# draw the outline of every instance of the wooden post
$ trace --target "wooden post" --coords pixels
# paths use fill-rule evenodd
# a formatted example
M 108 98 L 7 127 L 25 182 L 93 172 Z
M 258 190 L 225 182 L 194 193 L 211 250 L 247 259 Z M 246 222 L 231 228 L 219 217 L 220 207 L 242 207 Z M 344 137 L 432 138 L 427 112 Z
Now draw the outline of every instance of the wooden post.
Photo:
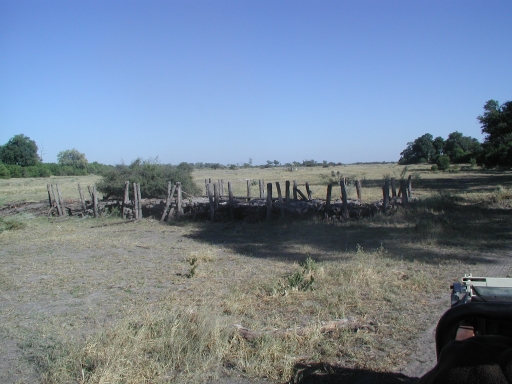
M 246 180 L 247 186 L 247 199 L 250 200 L 251 196 L 250 178 Z
M 265 197 L 264 186 L 264 180 L 260 179 L 259 182 L 259 188 L 260 194 L 260 198 L 264 198 Z
M 53 186 L 54 185 L 51 185 L 52 195 L 53 193 L 53 198 L 57 207 L 58 215 L 61 216 L 63 215 L 62 210 L 59 202 L 58 195 L 57 195 Z
M 170 195 L 170 207 L 169 212 L 167 216 L 167 221 L 168 221 L 172 218 L 174 211 L 174 209 L 171 204 L 172 204 L 172 198 L 174 195 L 175 191 L 177 187 L 177 183 L 173 185 Z
M 383 209 L 386 210 L 389 208 L 389 180 L 385 180 L 385 182 L 383 188 Z
M 330 183 L 327 187 L 326 203 L 325 208 L 325 219 L 328 219 L 329 217 L 330 205 L 331 202 L 332 186 Z
M 401 184 L 400 191 L 401 189 L 402 206 L 404 206 L 405 207 L 408 203 L 407 183 L 407 182 L 404 178 L 404 180 L 401 180 Z
M 205 193 L 207 197 L 208 195 L 208 179 L 205 178 L 204 183 L 205 181 Z
M 218 210 L 219 208 L 219 187 L 218 183 L 214 183 L 214 196 L 215 210 Z
M 297 181 L 295 180 L 293 180 L 293 197 L 294 201 L 297 201 L 298 200 L 297 195 Z
M 88 191 L 90 195 L 91 201 L 91 203 L 93 199 L 93 195 L 92 190 L 90 186 L 86 187 L 88 188 Z
M 342 197 L 342 216 L 346 219 L 350 218 L 349 217 L 348 208 L 347 194 L 346 190 L 346 186 L 344 182 L 342 182 L 341 184 L 340 182 Z
M 278 194 L 278 199 L 280 207 L 281 215 L 281 217 L 284 217 L 284 208 L 282 196 L 280 184 L 279 182 L 276 182 L 276 187 Z
M 81 203 L 83 212 L 87 211 L 86 210 L 86 206 L 84 197 L 82 189 L 80 183 L 78 183 L 78 190 Z
M 176 184 L 177 186 L 177 216 L 179 216 L 183 215 L 182 198 L 182 186 L 181 182 L 177 182 Z
M 134 217 L 136 220 L 139 219 L 139 211 L 138 207 L 139 205 L 137 189 L 137 183 L 133 182 L 133 192 L 134 204 L 133 209 Z
M 228 181 L 228 186 L 229 202 L 229 206 L 230 220 L 233 221 L 234 219 L 234 200 L 233 196 L 232 185 L 230 181 Z
M 129 200 L 129 181 L 125 181 L 125 189 L 123 197 L 122 208 L 122 218 L 126 218 L 127 212 L 126 214 L 127 209 L 127 205 Z
M 210 209 L 210 219 L 213 223 L 214 219 L 214 193 L 213 188 L 211 183 L 208 183 L 207 190 L 208 188 L 208 193 Z
M 412 177 L 410 174 L 408 177 L 407 186 L 408 198 L 412 198 Z
M 92 188 L 93 200 L 93 207 L 94 217 L 96 218 L 99 216 L 98 211 L 98 203 L 96 193 L 96 188 L 94 184 Z
M 138 204 L 138 215 L 139 219 L 141 219 L 143 218 L 142 209 L 142 203 L 140 187 L 140 183 L 137 183 L 137 188 Z
M 50 184 L 47 184 L 47 189 L 48 193 L 49 205 L 51 209 L 53 205 L 52 201 L 51 190 Z
M 65 207 L 63 199 L 58 184 L 56 184 L 56 188 L 61 208 L 61 215 L 64 215 L 65 213 Z
M 395 178 L 391 178 L 391 191 L 392 195 L 391 196 L 393 197 L 397 197 L 396 186 L 395 182 Z
M 312 195 L 312 193 L 310 189 L 309 182 L 306 182 L 306 189 L 308 201 L 311 201 Z
M 360 180 L 356 180 L 355 183 L 357 193 L 357 197 L 361 202 L 361 185 Z
M 287 180 L 285 183 L 285 195 L 286 205 L 289 205 L 290 197 L 290 181 Z
M 170 205 L 171 199 L 171 190 L 172 182 L 170 181 L 168 182 L 167 197 L 166 202 L 160 221 L 162 221 L 164 220 Z M 173 190 L 174 192 L 174 189 Z
M 219 193 L 220 197 L 224 196 L 224 180 L 220 179 L 219 180 Z
M 272 208 L 272 183 L 268 183 L 267 186 L 267 215 L 266 219 L 268 222 L 271 218 Z

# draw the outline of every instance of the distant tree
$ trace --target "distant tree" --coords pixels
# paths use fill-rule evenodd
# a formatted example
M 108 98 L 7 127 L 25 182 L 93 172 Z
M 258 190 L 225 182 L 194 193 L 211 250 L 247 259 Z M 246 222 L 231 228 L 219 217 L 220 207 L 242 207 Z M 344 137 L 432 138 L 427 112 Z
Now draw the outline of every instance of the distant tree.
M 18 134 L 11 138 L 4 146 L 0 146 L 0 162 L 10 165 L 31 166 L 35 165 L 40 162 L 40 158 L 38 155 L 38 148 L 35 142 L 28 137 L 22 134 Z
M 400 153 L 401 157 L 399 161 L 400 164 L 411 164 L 423 162 L 431 161 L 435 154 L 436 154 L 436 150 L 433 143 L 434 141 L 432 135 L 427 133 L 422 136 L 418 138 L 413 142 L 407 143 L 407 148 Z
M 486 134 L 484 142 L 482 146 L 483 150 L 479 160 L 487 166 L 512 166 L 512 101 L 508 101 L 500 105 L 498 101 L 494 100 L 488 100 L 484 106 L 484 114 L 477 117 L 482 127 L 482 133 Z
M 59 164 L 65 166 L 71 166 L 76 168 L 83 169 L 87 168 L 88 162 L 85 155 L 77 150 L 73 148 L 74 149 L 62 151 L 58 153 L 57 158 Z
M 444 148 L 443 153 L 449 157 L 452 163 L 465 163 L 470 162 L 470 159 L 479 155 L 479 154 L 482 149 L 481 145 L 477 139 L 467 136 L 463 136 L 463 134 L 457 131 L 450 133 L 444 144 Z
M 279 166 L 280 164 L 281 163 L 277 160 L 274 160 L 273 162 L 275 167 Z

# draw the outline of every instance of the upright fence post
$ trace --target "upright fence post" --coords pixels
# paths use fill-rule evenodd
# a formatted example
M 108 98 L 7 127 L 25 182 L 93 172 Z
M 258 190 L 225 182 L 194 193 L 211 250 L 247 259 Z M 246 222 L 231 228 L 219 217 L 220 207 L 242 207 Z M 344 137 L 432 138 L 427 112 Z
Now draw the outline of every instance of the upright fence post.
M 405 180 L 401 180 L 401 184 L 400 188 L 401 192 L 402 206 L 404 206 L 405 207 L 408 203 L 408 198 L 407 185 L 407 181 Z
M 182 186 L 181 182 L 177 182 L 176 184 L 177 186 L 177 216 L 179 216 L 183 215 L 182 198 Z
M 53 206 L 51 194 L 51 189 L 50 184 L 47 184 L 47 189 L 48 193 L 49 205 L 51 209 Z
M 280 207 L 281 215 L 281 217 L 284 217 L 284 206 L 283 202 L 281 189 L 280 184 L 279 182 L 276 182 L 276 187 L 278 194 L 278 199 Z
M 298 200 L 297 195 L 297 181 L 295 180 L 293 180 L 293 198 L 295 202 Z
M 170 181 L 168 182 L 167 197 L 166 202 L 160 221 L 164 221 L 165 218 L 168 210 L 171 203 L 171 195 L 172 197 L 171 190 L 172 182 Z M 172 188 L 172 193 L 174 193 L 174 188 Z
M 83 212 L 85 213 L 86 209 L 86 206 L 84 197 L 82 189 L 80 183 L 78 183 L 78 190 L 81 203 Z
M 61 215 L 64 215 L 65 213 L 65 207 L 63 199 L 61 194 L 60 189 L 58 184 L 56 184 L 56 188 L 61 208 Z
M 214 183 L 214 194 L 215 210 L 218 210 L 219 208 L 219 187 L 218 183 Z
M 228 181 L 228 186 L 229 202 L 229 206 L 230 220 L 233 221 L 234 219 L 234 200 L 231 181 Z
M 137 188 L 138 204 L 138 215 L 139 219 L 141 219 L 143 218 L 142 209 L 142 200 L 141 196 L 140 183 L 137 183 Z
M 208 183 L 207 190 L 208 188 L 208 192 L 210 211 L 210 219 L 213 223 L 214 219 L 214 193 L 213 188 L 211 183 Z
M 285 195 L 286 205 L 289 205 L 290 197 L 290 181 L 287 180 L 285 183 Z
M 137 183 L 135 182 L 133 182 L 133 189 L 134 205 L 133 209 L 134 217 L 136 220 L 139 219 L 139 205 L 137 189 Z
M 219 182 L 219 193 L 220 197 L 224 196 L 224 180 L 220 179 Z
M 250 200 L 251 196 L 251 186 L 250 179 L 248 179 L 246 180 L 247 186 L 247 199 Z
M 397 197 L 396 186 L 395 182 L 395 178 L 391 178 L 391 191 L 392 195 L 391 196 L 393 197 Z M 388 194 L 389 196 L 389 193 Z
M 93 208 L 94 216 L 96 219 L 99 215 L 98 210 L 98 200 L 97 202 L 96 188 L 94 184 L 92 188 L 93 198 Z
M 54 189 L 53 185 L 51 185 L 51 188 L 54 200 L 56 204 L 59 217 L 60 216 L 64 215 L 63 214 L 59 201 L 58 196 L 55 190 L 56 188 Z
M 362 200 L 361 195 L 361 184 L 360 180 L 356 180 L 355 183 L 357 193 L 357 197 L 360 202 Z
M 271 218 L 272 208 L 272 183 L 268 183 L 267 186 L 267 215 L 266 219 L 268 222 Z
M 125 218 L 126 218 L 127 214 L 127 207 L 129 200 L 129 181 L 125 181 L 125 189 L 123 198 L 122 213 L 122 217 Z
M 346 219 L 348 219 L 349 215 L 348 211 L 348 207 L 347 194 L 345 182 L 344 182 L 342 183 L 341 183 L 342 203 L 342 216 Z
M 329 218 L 329 214 L 331 202 L 332 186 L 330 183 L 327 187 L 327 191 L 325 209 L 325 219 L 327 219 Z
M 386 179 L 383 188 L 383 207 L 384 211 L 388 209 L 389 205 L 389 180 Z
M 308 201 L 311 201 L 312 197 L 312 191 L 311 193 L 309 182 L 306 182 L 306 189 Z

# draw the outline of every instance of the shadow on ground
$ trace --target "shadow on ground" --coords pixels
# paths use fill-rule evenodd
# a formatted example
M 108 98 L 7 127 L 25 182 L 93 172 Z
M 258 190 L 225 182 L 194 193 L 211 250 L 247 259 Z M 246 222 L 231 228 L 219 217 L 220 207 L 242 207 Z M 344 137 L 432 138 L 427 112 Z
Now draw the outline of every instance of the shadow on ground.
M 413 383 L 419 378 L 406 376 L 400 373 L 384 372 L 377 372 L 361 369 L 341 368 L 321 363 L 311 366 L 297 364 L 295 368 L 297 372 L 294 379 L 289 382 L 293 384 L 332 384 L 336 383 L 353 384 L 391 384 L 400 383 L 402 384 Z

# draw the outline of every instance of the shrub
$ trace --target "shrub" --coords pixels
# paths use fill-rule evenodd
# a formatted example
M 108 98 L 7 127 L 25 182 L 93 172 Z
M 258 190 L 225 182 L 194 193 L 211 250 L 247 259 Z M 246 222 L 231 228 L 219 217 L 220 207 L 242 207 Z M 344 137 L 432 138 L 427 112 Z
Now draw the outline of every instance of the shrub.
M 436 164 L 438 168 L 438 169 L 443 171 L 449 169 L 450 165 L 450 161 L 449 157 L 445 155 L 441 155 L 438 159 Z
M 10 177 L 10 173 L 8 169 L 4 164 L 0 163 L 0 179 L 9 179 Z
M 157 197 L 162 198 L 167 196 L 167 181 L 177 182 L 181 182 L 183 190 L 189 194 L 194 194 L 199 193 L 199 189 L 194 183 L 191 175 L 192 169 L 187 163 L 182 163 L 177 166 L 173 166 L 169 164 L 159 164 L 157 159 L 153 159 L 143 160 L 139 157 L 129 165 L 119 164 L 105 172 L 102 179 L 97 185 L 97 189 L 107 197 L 113 196 L 120 197 L 124 196 L 125 185 L 125 181 L 140 183 L 141 193 L 142 198 Z

